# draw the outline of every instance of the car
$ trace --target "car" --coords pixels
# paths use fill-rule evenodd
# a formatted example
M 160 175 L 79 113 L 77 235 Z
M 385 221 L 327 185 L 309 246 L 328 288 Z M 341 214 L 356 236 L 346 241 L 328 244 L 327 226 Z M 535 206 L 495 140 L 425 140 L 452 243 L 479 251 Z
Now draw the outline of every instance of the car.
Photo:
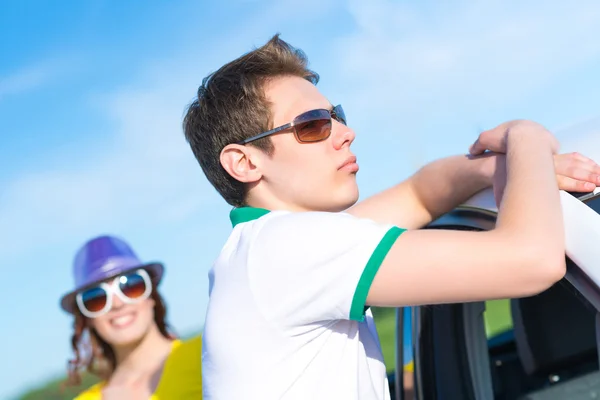
M 547 290 L 535 296 L 480 302 L 413 307 L 409 309 L 398 309 L 396 319 L 396 365 L 403 365 L 406 337 L 406 312 L 410 313 L 412 349 L 414 364 L 414 388 L 409 396 L 405 393 L 401 368 L 390 378 L 393 400 L 417 399 L 421 400 L 456 399 L 490 400 L 521 399 L 527 400 L 590 399 L 600 398 L 600 377 L 598 343 L 600 336 L 600 227 L 600 189 L 588 194 L 560 192 L 565 229 L 567 272 L 564 278 Z M 491 190 L 485 190 L 464 204 L 433 222 L 423 229 L 493 230 L 498 210 Z

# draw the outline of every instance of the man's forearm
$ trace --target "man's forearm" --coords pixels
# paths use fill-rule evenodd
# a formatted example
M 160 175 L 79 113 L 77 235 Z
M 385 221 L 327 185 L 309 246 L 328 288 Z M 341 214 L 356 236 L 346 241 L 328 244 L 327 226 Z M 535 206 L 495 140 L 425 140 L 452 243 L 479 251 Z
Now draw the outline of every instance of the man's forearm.
M 442 215 L 452 210 L 480 191 L 492 185 L 493 166 L 494 159 L 488 159 L 489 156 L 474 158 L 464 155 L 459 155 L 440 159 L 426 165 L 414 174 L 408 181 L 414 188 L 414 192 L 420 203 L 430 216 L 428 223 Z
M 491 186 L 491 179 L 493 171 L 493 161 L 487 157 L 472 158 L 463 155 L 444 158 L 430 163 L 423 167 L 408 179 L 384 191 L 365 200 L 351 208 L 349 212 L 357 216 L 371 219 L 384 223 L 390 223 L 408 229 L 417 229 L 426 225 L 441 215 L 450 211 L 484 188 Z

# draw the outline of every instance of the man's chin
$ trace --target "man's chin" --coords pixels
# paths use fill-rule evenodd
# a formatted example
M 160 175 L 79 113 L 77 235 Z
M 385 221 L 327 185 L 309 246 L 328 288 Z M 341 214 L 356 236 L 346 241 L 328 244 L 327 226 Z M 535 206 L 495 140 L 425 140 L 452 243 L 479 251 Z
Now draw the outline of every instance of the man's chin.
M 358 189 L 353 193 L 349 193 L 335 205 L 333 212 L 342 212 L 347 210 L 353 206 L 358 202 L 359 196 Z

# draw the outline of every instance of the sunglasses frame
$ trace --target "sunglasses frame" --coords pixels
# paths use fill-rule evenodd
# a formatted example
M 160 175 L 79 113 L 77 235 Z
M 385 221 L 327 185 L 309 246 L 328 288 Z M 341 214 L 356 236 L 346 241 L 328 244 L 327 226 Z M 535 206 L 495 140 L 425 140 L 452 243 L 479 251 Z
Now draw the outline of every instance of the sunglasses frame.
M 294 127 L 293 132 L 298 142 L 303 143 L 316 143 L 327 139 L 331 134 L 331 127 L 327 136 L 322 139 L 314 141 L 305 141 L 301 140 L 297 131 L 295 128 L 297 124 L 320 120 L 324 118 L 314 118 L 298 122 L 301 117 L 311 113 L 326 112 L 329 116 L 330 123 L 334 120 L 346 125 L 346 121 L 345 114 L 340 103 L 330 109 L 315 109 L 307 111 L 295 117 L 293 121 L 270 130 L 240 141 L 235 144 L 243 145 L 251 142 Z
M 113 295 L 117 295 L 121 301 L 127 304 L 133 304 L 138 303 L 148 298 L 152 292 L 152 283 L 148 273 L 145 269 L 141 268 L 131 272 L 118 275 L 112 279 L 110 283 L 106 282 L 102 282 L 97 285 L 88 288 L 77 293 L 76 298 L 77 305 L 82 314 L 88 318 L 96 318 L 107 313 L 112 307 L 113 299 Z M 119 280 L 123 277 L 136 274 L 141 276 L 145 284 L 145 290 L 143 294 L 136 298 L 131 298 L 125 295 L 121 290 L 119 284 Z M 100 288 L 104 290 L 106 294 L 106 302 L 104 307 L 100 310 L 96 312 L 89 311 L 85 306 L 83 298 L 83 293 L 94 288 Z

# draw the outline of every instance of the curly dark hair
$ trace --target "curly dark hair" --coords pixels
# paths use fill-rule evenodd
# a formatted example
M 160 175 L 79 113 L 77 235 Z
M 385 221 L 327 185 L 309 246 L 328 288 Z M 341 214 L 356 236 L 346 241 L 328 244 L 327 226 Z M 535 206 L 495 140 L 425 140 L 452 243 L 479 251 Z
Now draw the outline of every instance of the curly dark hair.
M 71 345 L 75 357 L 68 361 L 66 386 L 79 386 L 81 383 L 81 371 L 86 371 L 98 377 L 102 380 L 109 379 L 116 367 L 116 357 L 113 349 L 89 324 L 89 320 L 76 308 L 74 311 L 74 332 L 71 338 Z M 165 303 L 153 283 L 153 289 L 150 296 L 155 301 L 154 310 L 154 320 L 161 334 L 168 339 L 174 339 L 175 337 L 166 321 L 166 316 L 167 312 Z

